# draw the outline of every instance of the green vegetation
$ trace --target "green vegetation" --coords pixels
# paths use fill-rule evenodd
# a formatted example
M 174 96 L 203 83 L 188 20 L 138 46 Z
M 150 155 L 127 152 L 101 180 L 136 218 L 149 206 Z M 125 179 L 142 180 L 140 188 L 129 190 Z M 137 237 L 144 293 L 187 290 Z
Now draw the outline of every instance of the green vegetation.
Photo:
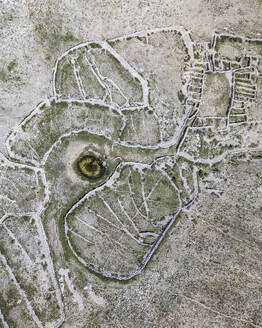
M 261 40 L 247 39 L 246 38 L 246 42 L 252 44 L 262 46 L 262 41 Z
M 146 43 L 146 37 L 142 37 L 136 36 L 136 39 L 142 42 Z
M 6 257 L 7 260 L 7 253 L 5 248 L 0 244 L 0 254 L 1 254 Z
M 102 160 L 97 158 L 94 156 L 90 155 L 86 155 L 78 160 L 77 162 L 77 166 L 81 174 L 85 177 L 89 179 L 97 179 L 103 176 L 105 172 L 105 166 Z
M 225 35 L 221 35 L 216 38 L 215 50 L 218 51 L 219 51 L 220 48 L 222 44 L 226 42 L 235 43 L 242 43 L 242 38 L 238 37 L 234 37 Z
M 224 70 L 229 70 L 230 68 L 230 64 L 224 61 L 223 62 Z
M 66 44 L 76 43 L 78 40 L 70 31 L 64 32 L 62 28 L 63 22 L 61 18 L 50 19 L 50 17 L 35 22 L 34 31 L 37 39 L 41 45 L 47 52 L 49 54 L 56 53 L 62 47 Z
M 87 45 L 91 48 L 95 48 L 93 49 L 100 48 L 102 47 L 98 44 L 94 42 L 90 43 Z
M 7 67 L 8 72 L 11 72 L 14 68 L 15 67 L 17 66 L 17 63 L 15 59 L 9 63 Z
M 226 91 L 222 93 L 221 96 L 218 97 L 215 102 L 215 106 L 219 106 L 221 105 L 227 109 L 226 107 L 230 104 L 229 103 L 230 98 L 227 90 L 224 90 Z
M 242 67 L 238 64 L 233 62 L 231 64 L 231 68 L 233 69 L 237 69 Z
M 16 328 L 17 326 L 15 322 L 9 317 L 9 310 L 11 310 L 13 306 L 7 304 L 7 302 L 5 300 L 4 296 L 1 291 L 0 296 L 0 308 L 3 315 L 5 319 L 8 323 L 8 327 L 11 328 Z
M 250 66 L 250 57 L 245 56 L 242 60 L 242 64 L 245 68 L 246 67 Z
M 197 93 L 200 93 L 201 91 L 201 87 L 192 87 L 192 85 L 189 89 L 189 91 Z
M 245 122 L 245 116 L 230 116 L 229 118 L 229 122 L 232 123 L 238 123 Z
M 0 72 L 0 79 L 2 82 L 6 82 L 8 80 L 8 76 L 5 70 L 3 69 L 1 69 Z
M 196 59 L 200 59 L 201 57 L 195 45 L 196 44 L 193 44 L 193 48 L 194 58 Z
M 252 158 L 257 159 L 262 159 L 262 152 L 261 151 L 258 151 L 250 153 L 252 157 Z
M 9 64 L 3 66 L 0 70 L 0 81 L 5 82 L 6 82 L 10 79 L 11 79 L 18 81 L 22 79 L 18 76 L 12 74 L 13 69 L 17 66 L 17 64 L 16 60 L 12 60 Z
M 250 74 L 248 73 L 235 73 L 235 78 L 238 79 L 249 79 L 250 78 Z
M 198 171 L 198 175 L 199 179 L 202 179 L 208 176 L 208 172 L 202 169 L 202 168 Z
M 185 97 L 182 91 L 183 90 L 179 90 L 177 94 L 179 100 L 183 105 Z

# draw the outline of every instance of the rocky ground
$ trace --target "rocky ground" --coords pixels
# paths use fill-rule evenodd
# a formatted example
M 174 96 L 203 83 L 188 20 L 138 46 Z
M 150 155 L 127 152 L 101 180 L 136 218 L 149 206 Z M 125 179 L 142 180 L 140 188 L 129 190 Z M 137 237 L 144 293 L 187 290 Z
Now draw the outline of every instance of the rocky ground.
M 180 328 L 184 327 L 245 328 L 262 327 L 261 251 L 262 233 L 262 119 L 261 109 L 262 65 L 262 1 L 235 1 L 121 0 L 92 1 L 2 0 L 0 4 L 0 119 L 0 327 L 38 327 L 90 328 L 103 327 Z M 79 162 L 84 158 L 92 158 L 91 165 L 79 171 Z

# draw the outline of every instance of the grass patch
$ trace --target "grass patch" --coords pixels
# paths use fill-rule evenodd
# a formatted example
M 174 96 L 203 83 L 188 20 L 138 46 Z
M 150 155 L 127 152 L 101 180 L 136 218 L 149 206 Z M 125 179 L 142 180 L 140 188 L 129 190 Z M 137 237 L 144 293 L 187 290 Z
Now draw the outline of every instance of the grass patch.
M 73 35 L 71 31 L 64 32 L 62 28 L 63 24 L 63 20 L 60 18 L 53 18 L 47 17 L 49 18 L 42 19 L 35 22 L 34 29 L 35 34 L 37 40 L 44 49 L 46 49 L 47 53 L 50 54 L 58 52 L 60 48 L 66 44 L 70 44 L 75 43 L 79 40 Z
M 12 307 L 13 306 L 8 306 L 7 303 L 4 298 L 2 292 L 0 294 L 0 309 L 4 318 L 8 324 L 8 327 L 11 328 L 16 328 L 17 326 L 15 322 L 9 317 L 9 311 Z
M 4 69 L 1 69 L 0 72 L 0 79 L 2 82 L 6 82 L 8 80 L 8 76 Z

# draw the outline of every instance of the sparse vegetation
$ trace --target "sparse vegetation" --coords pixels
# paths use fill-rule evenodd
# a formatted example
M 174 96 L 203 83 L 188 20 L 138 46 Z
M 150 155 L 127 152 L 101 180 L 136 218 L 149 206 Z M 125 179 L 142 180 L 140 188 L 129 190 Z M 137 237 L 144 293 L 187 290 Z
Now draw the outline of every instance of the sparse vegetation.
M 202 262 L 210 265 L 209 244 L 222 243 L 211 250 L 220 254 L 219 272 L 229 264 L 223 257 L 227 246 L 237 244 L 237 253 L 242 252 L 242 236 L 230 237 L 220 226 L 223 222 L 210 223 L 216 198 L 225 193 L 230 201 L 232 185 L 223 177 L 225 164 L 236 167 L 239 161 L 245 162 L 252 157 L 260 161 L 259 142 L 249 138 L 253 131 L 250 126 L 245 127 L 240 124 L 249 116 L 230 113 L 231 104 L 239 97 L 244 97 L 243 106 L 249 105 L 256 92 L 254 85 L 249 91 L 239 91 L 243 77 L 256 85 L 256 71 L 248 56 L 238 57 L 238 63 L 225 58 L 200 44 L 198 49 L 181 27 L 181 32 L 171 31 L 176 37 L 177 44 L 167 31 L 161 33 L 152 31 L 144 36 L 128 36 L 121 41 L 110 42 L 117 56 L 93 41 L 87 48 L 72 49 L 58 64 L 53 87 L 67 80 L 57 88 L 57 95 L 38 108 L 7 140 L 12 151 L 11 162 L 12 175 L 5 167 L 9 165 L 4 162 L 1 178 L 1 215 L 14 212 L 11 218 L 1 220 L 0 252 L 9 264 L 1 263 L 9 275 L 6 281 L 14 283 L 14 289 L 7 289 L 5 282 L 0 297 L 0 308 L 10 327 L 15 326 L 25 314 L 20 307 L 29 313 L 24 321 L 41 319 L 43 326 L 53 326 L 55 318 L 63 317 L 63 300 L 66 305 L 67 316 L 79 307 L 81 314 L 92 313 L 91 320 L 100 324 L 100 313 L 110 313 L 117 300 L 122 304 L 117 291 L 114 300 L 108 288 L 123 290 L 123 299 L 129 296 L 129 284 L 138 285 L 140 290 L 146 289 L 151 302 L 156 302 L 154 316 L 161 302 L 150 296 L 160 278 L 184 288 L 187 296 L 191 289 L 201 291 L 190 261 L 196 261 L 197 276 L 203 278 L 201 271 Z M 72 32 L 64 30 L 62 18 L 35 21 L 36 17 L 28 15 L 35 23 L 35 39 L 51 57 L 77 41 Z M 228 42 L 237 50 L 242 49 L 242 38 L 217 34 L 216 49 L 220 51 L 222 45 Z M 84 89 L 79 71 L 94 75 L 99 87 L 91 90 L 97 104 L 83 103 L 94 80 L 86 77 Z M 99 304 L 99 296 L 93 295 L 88 288 L 97 281 L 105 287 L 101 293 L 108 293 L 111 302 Z M 0 80 L 5 81 L 16 71 L 17 61 L 13 59 L 0 72 Z M 88 66 L 81 56 L 88 51 L 92 52 L 92 63 Z M 205 205 L 210 210 L 207 215 L 197 216 Z M 172 253 L 182 246 L 185 258 Z M 170 296 L 168 289 L 162 299 L 165 307 Z M 179 304 L 172 291 L 172 299 L 178 309 Z M 243 146 L 247 152 L 235 154 Z M 169 310 L 166 306 L 162 311 L 165 317 Z M 200 124 L 191 128 L 195 118 Z M 82 91 L 83 96 L 80 101 L 75 100 Z M 146 266 L 145 277 L 139 274 Z M 140 296 L 133 298 L 135 305 L 137 298 L 142 305 Z M 16 300 L 16 294 L 22 295 L 21 300 Z M 64 270 L 69 270 L 66 276 L 60 273 Z M 247 248 L 253 253 L 256 246 Z M 192 221 L 185 220 L 185 212 Z M 124 100 L 124 104 L 120 104 L 120 95 Z M 227 73 L 232 70 L 234 79 Z M 179 85 L 178 78 L 182 76 L 183 80 Z M 95 311 L 98 305 L 103 311 Z M 104 93 L 97 94 L 100 87 Z M 10 302 L 16 302 L 17 309 Z M 186 55 L 187 63 L 182 62 Z M 249 219 L 245 212 L 245 221 Z M 153 263 L 148 265 L 152 257 Z

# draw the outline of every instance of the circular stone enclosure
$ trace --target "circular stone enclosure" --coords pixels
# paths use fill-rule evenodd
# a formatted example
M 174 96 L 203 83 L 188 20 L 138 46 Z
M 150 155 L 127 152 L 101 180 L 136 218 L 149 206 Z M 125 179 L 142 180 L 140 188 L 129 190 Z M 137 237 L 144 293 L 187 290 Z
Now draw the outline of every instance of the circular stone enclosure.
M 80 157 L 80 158 L 77 162 L 77 167 L 82 176 L 83 176 L 88 179 L 95 180 L 100 178 L 104 175 L 105 171 L 105 166 L 103 160 L 100 159 L 93 155 L 87 155 Z

